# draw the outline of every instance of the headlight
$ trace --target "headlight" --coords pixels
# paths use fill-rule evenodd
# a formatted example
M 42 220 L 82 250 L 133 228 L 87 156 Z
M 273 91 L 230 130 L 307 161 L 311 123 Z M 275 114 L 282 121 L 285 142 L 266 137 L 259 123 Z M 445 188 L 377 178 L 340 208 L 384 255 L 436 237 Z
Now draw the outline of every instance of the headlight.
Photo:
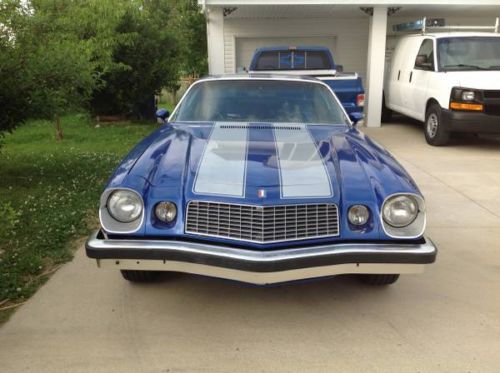
M 370 215 L 369 211 L 367 207 L 363 205 L 354 205 L 349 208 L 348 213 L 348 219 L 350 223 L 357 226 L 361 226 L 367 223 Z
M 113 192 L 112 192 L 108 199 L 107 204 L 107 209 L 110 215 L 115 219 L 120 222 L 125 223 L 129 223 L 139 218 L 142 212 L 143 206 L 142 201 L 140 197 L 137 193 L 127 190 L 118 190 Z
M 177 213 L 177 209 L 175 204 L 171 202 L 161 202 L 156 205 L 155 210 L 155 214 L 157 218 L 161 221 L 168 223 L 172 222 L 176 217 Z
M 382 211 L 383 218 L 386 223 L 393 227 L 400 228 L 405 227 L 411 224 L 416 218 L 418 214 L 419 210 L 418 204 L 414 197 L 403 195 L 397 195 L 387 200 L 384 205 Z
M 474 91 L 463 91 L 461 97 L 463 101 L 474 101 L 476 96 Z

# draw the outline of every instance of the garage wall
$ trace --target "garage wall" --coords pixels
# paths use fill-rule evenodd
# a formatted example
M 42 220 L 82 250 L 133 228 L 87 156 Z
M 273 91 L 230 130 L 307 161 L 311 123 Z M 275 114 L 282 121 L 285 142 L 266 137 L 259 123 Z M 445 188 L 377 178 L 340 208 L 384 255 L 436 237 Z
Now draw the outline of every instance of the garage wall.
M 290 19 L 226 19 L 224 23 L 224 57 L 226 73 L 236 73 L 237 61 L 236 53 L 238 40 L 240 44 L 246 39 L 252 41 L 246 44 L 247 49 L 252 47 L 252 43 L 257 42 L 256 38 L 262 38 L 263 43 L 278 41 L 286 41 L 285 45 L 297 45 L 306 44 L 307 39 L 316 41 L 321 40 L 327 40 L 334 49 L 334 58 L 336 62 L 343 65 L 345 71 L 357 71 L 364 78 L 366 71 L 366 67 L 368 43 L 367 37 L 368 33 L 368 17 L 342 19 L 332 18 L 328 19 L 320 18 Z M 244 65 L 248 67 L 250 61 L 248 56 L 252 54 L 244 50 L 240 55 L 240 59 L 248 59 Z
M 365 79 L 367 57 L 369 20 L 367 16 L 357 18 L 305 18 L 301 19 L 291 18 L 267 18 L 225 19 L 224 26 L 224 73 L 236 73 L 237 66 L 248 67 L 253 50 L 258 46 L 275 45 L 296 45 L 307 44 L 308 40 L 315 44 L 328 42 L 328 46 L 333 49 L 335 61 L 344 66 L 344 71 L 356 71 Z M 445 17 L 447 25 L 493 25 L 495 14 L 490 17 Z M 398 36 L 392 32 L 392 25 L 416 20 L 420 16 L 406 17 L 393 16 L 388 18 L 387 58 L 389 58 Z M 423 13 L 421 17 L 430 15 Z
M 317 36 L 315 37 L 268 37 L 264 38 L 260 37 L 255 38 L 241 37 L 235 38 L 236 62 L 236 72 L 241 72 L 243 67 L 248 68 L 255 50 L 260 47 L 279 46 L 289 46 L 312 45 L 324 46 L 329 48 L 332 53 L 336 56 L 336 37 L 332 36 L 328 37 L 323 37 Z

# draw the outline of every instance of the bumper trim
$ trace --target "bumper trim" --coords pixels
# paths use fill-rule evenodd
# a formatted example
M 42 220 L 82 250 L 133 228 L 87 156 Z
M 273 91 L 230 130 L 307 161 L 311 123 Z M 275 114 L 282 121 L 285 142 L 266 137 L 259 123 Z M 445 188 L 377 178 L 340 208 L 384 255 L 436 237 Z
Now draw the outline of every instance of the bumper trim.
M 442 114 L 443 122 L 447 130 L 453 132 L 476 133 L 500 133 L 500 116 L 496 115 L 491 115 L 481 112 L 471 112 L 463 111 L 465 112 L 443 109 Z
M 129 265 L 143 263 L 157 262 L 157 268 L 148 270 L 168 270 L 194 273 L 181 268 L 188 263 L 204 267 L 214 267 L 226 270 L 233 270 L 254 273 L 272 273 L 284 271 L 301 270 L 313 271 L 314 267 L 327 267 L 343 265 L 358 267 L 362 264 L 371 265 L 377 264 L 384 265 L 393 265 L 395 272 L 397 265 L 417 265 L 417 267 L 434 262 L 437 254 L 437 249 L 430 239 L 425 238 L 422 243 L 353 243 L 331 244 L 264 251 L 249 250 L 205 243 L 161 240 L 152 240 L 104 239 L 97 230 L 90 237 L 86 243 L 87 256 L 98 260 L 98 263 L 107 263 L 109 259 L 121 264 L 121 269 L 139 269 L 135 268 L 124 268 L 125 263 Z
M 242 270 L 211 266 L 202 264 L 170 261 L 148 260 L 139 260 L 127 259 L 123 260 L 103 259 L 105 260 L 97 259 L 97 264 L 99 268 L 110 268 L 124 270 L 166 271 L 179 272 L 218 278 L 258 285 L 263 285 L 276 284 L 309 279 L 329 277 L 344 274 L 412 274 L 424 272 L 425 264 L 396 264 L 374 263 L 361 264 L 357 263 L 352 263 L 296 269 L 273 272 L 251 272 Z

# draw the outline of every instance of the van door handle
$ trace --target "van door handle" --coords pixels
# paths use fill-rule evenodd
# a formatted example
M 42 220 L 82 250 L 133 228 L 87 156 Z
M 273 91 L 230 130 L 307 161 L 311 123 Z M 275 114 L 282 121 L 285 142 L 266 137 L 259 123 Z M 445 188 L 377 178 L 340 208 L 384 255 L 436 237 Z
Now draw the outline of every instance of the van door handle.
M 397 80 L 399 81 L 400 80 L 401 70 L 400 71 L 399 69 L 398 74 Z
M 409 80 L 410 84 L 412 82 L 412 78 L 413 70 L 410 74 Z

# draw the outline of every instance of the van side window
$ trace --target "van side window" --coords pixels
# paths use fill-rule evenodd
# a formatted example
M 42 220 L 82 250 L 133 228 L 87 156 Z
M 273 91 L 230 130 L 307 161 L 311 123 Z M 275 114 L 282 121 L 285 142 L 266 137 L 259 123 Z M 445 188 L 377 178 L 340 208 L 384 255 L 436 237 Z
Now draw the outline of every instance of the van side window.
M 425 39 L 422 43 L 415 60 L 415 66 L 414 64 L 415 69 L 434 71 L 434 47 L 432 39 Z

